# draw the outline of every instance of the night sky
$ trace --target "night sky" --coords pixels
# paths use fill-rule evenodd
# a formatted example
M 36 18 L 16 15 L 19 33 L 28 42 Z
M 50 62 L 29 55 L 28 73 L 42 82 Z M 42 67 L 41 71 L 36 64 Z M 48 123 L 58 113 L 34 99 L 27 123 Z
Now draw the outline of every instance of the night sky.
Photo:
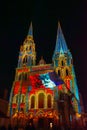
M 85 106 L 87 105 L 86 101 L 87 97 L 87 84 L 86 86 L 87 76 L 87 4 L 86 0 L 82 2 L 79 1 L 81 0 L 73 1 L 58 1 L 51 1 L 47 0 L 41 1 L 43 0 L 37 0 L 35 1 L 31 0 L 31 1 L 18 3 L 17 1 L 14 1 L 6 3 L 3 2 L 1 5 L 0 16 L 0 94 L 2 95 L 4 88 L 7 88 L 9 93 L 8 94 L 8 98 L 10 92 L 15 75 L 15 70 L 17 66 L 20 45 L 22 45 L 24 40 L 27 35 L 30 23 L 32 21 L 33 26 L 33 30 L 34 40 L 36 44 L 37 60 L 37 64 L 42 55 L 47 63 L 51 63 L 52 59 L 52 57 L 56 42 L 57 28 L 58 21 L 60 21 L 61 27 L 66 40 L 67 45 L 71 52 L 73 57 L 74 64 L 77 80 L 79 90 L 82 94 Z

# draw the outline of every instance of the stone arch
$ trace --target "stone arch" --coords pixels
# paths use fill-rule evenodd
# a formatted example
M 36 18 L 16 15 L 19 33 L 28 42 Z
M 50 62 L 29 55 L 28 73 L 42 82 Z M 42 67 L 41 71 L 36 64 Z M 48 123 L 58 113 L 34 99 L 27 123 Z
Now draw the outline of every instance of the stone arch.
M 61 66 L 64 66 L 64 60 L 61 60 Z
M 58 63 L 60 67 L 61 66 L 65 66 L 66 64 L 66 58 L 64 57 L 60 57 L 58 61 L 60 62 Z
M 39 93 L 38 96 L 38 108 L 44 108 L 44 103 L 45 101 L 44 100 L 45 96 L 44 98 L 44 93 Z
M 23 93 L 21 96 L 21 103 L 25 103 L 25 95 Z
M 61 71 L 59 67 L 56 68 L 56 72 L 60 78 L 61 75 Z
M 31 108 L 35 108 L 35 97 L 34 94 L 31 98 Z
M 64 70 L 64 72 L 65 76 L 69 76 L 70 74 L 70 69 L 67 65 Z
M 30 97 L 29 101 L 30 107 L 29 105 L 29 109 L 31 109 L 35 108 L 36 99 L 35 101 L 36 97 L 33 93 Z
M 70 75 L 69 74 L 69 72 L 67 68 L 66 70 L 66 76 Z
M 29 49 L 28 45 L 27 47 L 26 45 L 26 51 L 30 50 Z
M 14 95 L 13 99 L 13 103 L 18 103 L 18 94 Z
M 25 55 L 23 59 L 23 64 L 26 64 L 27 62 L 27 55 Z
M 47 108 L 47 96 L 44 90 L 39 90 L 37 94 L 37 108 Z M 43 100 L 43 104 L 42 102 Z M 41 103 L 41 104 L 40 105 L 40 103 Z
M 29 48 L 30 52 L 32 50 L 32 46 L 30 44 Z
M 39 109 L 40 110 L 36 112 L 36 116 L 45 115 L 45 112 L 43 110 Z

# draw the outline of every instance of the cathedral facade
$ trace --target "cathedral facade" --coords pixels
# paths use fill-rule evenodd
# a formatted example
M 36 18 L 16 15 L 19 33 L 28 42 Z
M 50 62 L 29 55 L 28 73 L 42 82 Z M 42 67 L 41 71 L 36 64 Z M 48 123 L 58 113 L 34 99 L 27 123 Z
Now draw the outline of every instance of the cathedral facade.
M 77 85 L 75 72 L 73 64 L 73 58 L 71 53 L 67 46 L 61 27 L 59 22 L 58 24 L 57 35 L 55 48 L 52 59 L 52 64 L 46 64 L 46 63 L 42 56 L 41 59 L 37 65 L 36 62 L 36 53 L 34 40 L 33 35 L 33 31 L 32 22 L 30 25 L 29 31 L 23 43 L 24 44 L 20 46 L 19 58 L 18 59 L 18 64 L 16 69 L 15 76 L 11 90 L 10 94 L 8 111 L 8 115 L 14 119 L 17 118 L 21 121 L 22 118 L 24 118 L 26 123 L 26 121 L 33 123 L 32 122 L 36 125 L 36 127 L 41 125 L 45 128 L 46 123 L 49 128 L 53 125 L 58 125 L 65 124 L 69 125 L 75 121 L 73 120 L 80 116 L 81 112 L 80 102 L 79 95 L 78 87 Z

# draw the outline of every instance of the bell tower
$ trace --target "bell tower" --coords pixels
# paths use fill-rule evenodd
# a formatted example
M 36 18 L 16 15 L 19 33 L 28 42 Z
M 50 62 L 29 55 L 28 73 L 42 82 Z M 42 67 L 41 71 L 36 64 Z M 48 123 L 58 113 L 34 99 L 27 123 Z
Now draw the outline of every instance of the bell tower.
M 25 112 L 29 111 L 28 110 L 28 105 L 29 107 L 28 100 L 28 92 L 30 88 L 28 87 L 30 86 L 29 77 L 31 66 L 34 66 L 36 63 L 36 56 L 35 45 L 33 37 L 33 31 L 32 22 L 31 22 L 27 36 L 24 41 L 23 43 L 24 44 L 20 46 L 20 50 L 19 54 L 18 63 L 16 70 L 15 77 L 12 87 L 12 89 L 10 95 L 10 99 L 8 109 L 8 115 L 9 115 L 18 111 L 22 111 L 21 110 Z
M 25 66 L 32 66 L 36 64 L 36 58 L 35 45 L 33 38 L 33 32 L 32 21 L 29 28 L 29 31 L 26 38 L 25 39 L 23 45 L 20 46 L 19 58 L 18 62 L 18 66 L 19 68 Z
M 69 94 L 69 92 L 73 94 L 74 96 L 74 98 L 72 98 L 73 105 L 76 112 L 80 112 L 79 97 L 78 87 L 77 85 L 75 73 L 73 64 L 72 60 L 73 61 L 71 52 L 70 51 L 67 46 L 62 30 L 59 22 L 58 21 L 58 26 L 57 35 L 56 44 L 54 52 L 52 59 L 54 67 L 55 70 L 59 77 L 64 81 L 65 85 L 62 86 L 62 91 L 67 94 Z

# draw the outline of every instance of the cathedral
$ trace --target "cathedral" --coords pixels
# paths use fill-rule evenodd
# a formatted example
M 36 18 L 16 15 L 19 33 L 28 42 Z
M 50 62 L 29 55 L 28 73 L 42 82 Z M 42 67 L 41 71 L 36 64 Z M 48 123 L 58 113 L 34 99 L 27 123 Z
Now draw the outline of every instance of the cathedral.
M 80 100 L 77 82 L 74 68 L 73 63 L 73 58 L 71 53 L 67 46 L 61 27 L 59 21 L 58 24 L 57 34 L 55 48 L 52 58 L 52 63 L 47 65 L 43 57 L 41 57 L 41 59 L 37 65 L 36 62 L 36 55 L 35 44 L 33 34 L 33 27 L 31 22 L 28 33 L 23 43 L 20 47 L 19 55 L 18 60 L 18 64 L 16 70 L 15 75 L 10 94 L 8 110 L 8 116 L 12 117 L 13 121 L 13 123 L 17 124 L 22 125 L 27 122 L 27 123 L 34 124 L 38 129 L 38 126 L 44 128 L 63 125 L 67 125 L 69 126 L 75 122 L 75 121 L 79 122 L 79 119 L 81 115 L 81 111 Z

